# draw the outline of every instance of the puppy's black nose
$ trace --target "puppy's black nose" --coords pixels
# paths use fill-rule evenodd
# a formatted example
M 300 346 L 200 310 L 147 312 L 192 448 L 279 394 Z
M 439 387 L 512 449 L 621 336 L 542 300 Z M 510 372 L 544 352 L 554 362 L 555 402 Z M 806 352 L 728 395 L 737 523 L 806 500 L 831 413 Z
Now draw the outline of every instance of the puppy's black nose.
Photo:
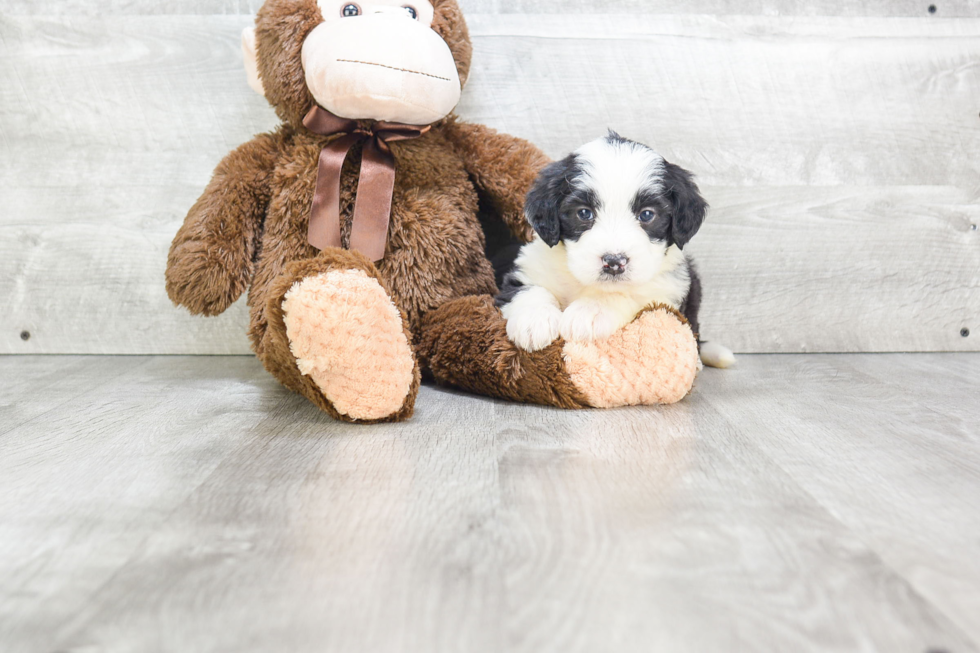
M 625 254 L 607 254 L 602 257 L 603 265 L 603 273 L 608 275 L 617 276 L 625 272 L 629 259 Z

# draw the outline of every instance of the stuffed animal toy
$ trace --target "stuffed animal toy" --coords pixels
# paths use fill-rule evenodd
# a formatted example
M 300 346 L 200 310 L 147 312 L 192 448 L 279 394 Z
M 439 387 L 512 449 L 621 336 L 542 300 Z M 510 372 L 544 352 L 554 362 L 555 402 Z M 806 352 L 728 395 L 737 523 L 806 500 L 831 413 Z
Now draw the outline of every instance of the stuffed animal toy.
M 245 30 L 243 46 L 250 83 L 267 98 L 283 122 L 277 130 L 256 137 L 226 156 L 178 232 L 169 254 L 166 276 L 169 297 L 195 314 L 219 315 L 248 289 L 251 346 L 269 373 L 336 419 L 361 422 L 399 421 L 411 416 L 423 372 L 442 383 L 497 397 L 564 407 L 607 406 L 678 401 L 689 392 L 698 367 L 697 344 L 689 327 L 674 310 L 654 307 L 611 338 L 596 342 L 554 343 L 546 349 L 528 354 L 507 341 L 505 324 L 491 297 L 497 291 L 478 214 L 479 197 L 521 241 L 533 236 L 523 213 L 524 197 L 548 159 L 528 142 L 457 120 L 453 113 L 470 70 L 471 42 L 456 0 L 268 0 L 257 14 L 255 31 Z

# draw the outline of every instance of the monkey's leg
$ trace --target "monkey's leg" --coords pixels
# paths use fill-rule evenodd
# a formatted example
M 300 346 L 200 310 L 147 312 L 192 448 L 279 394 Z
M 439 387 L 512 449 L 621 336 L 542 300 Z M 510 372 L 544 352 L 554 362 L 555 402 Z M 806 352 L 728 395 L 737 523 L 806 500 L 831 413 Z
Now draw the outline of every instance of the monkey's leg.
M 266 368 L 286 386 L 302 394 L 339 421 L 386 422 L 408 419 L 412 414 L 420 377 L 404 315 L 393 302 L 375 266 L 359 253 L 329 248 L 314 258 L 290 263 L 272 286 L 266 313 L 268 328 L 264 336 L 259 356 Z
M 697 344 L 691 329 L 677 312 L 665 307 L 657 307 L 644 311 L 634 321 L 612 336 L 600 341 L 567 343 L 559 339 L 546 348 L 535 352 L 521 351 L 507 339 L 505 322 L 489 296 L 455 299 L 427 315 L 424 321 L 418 353 L 423 368 L 429 370 L 437 381 L 478 393 L 510 400 L 569 408 L 662 404 L 678 402 L 690 392 L 699 367 Z

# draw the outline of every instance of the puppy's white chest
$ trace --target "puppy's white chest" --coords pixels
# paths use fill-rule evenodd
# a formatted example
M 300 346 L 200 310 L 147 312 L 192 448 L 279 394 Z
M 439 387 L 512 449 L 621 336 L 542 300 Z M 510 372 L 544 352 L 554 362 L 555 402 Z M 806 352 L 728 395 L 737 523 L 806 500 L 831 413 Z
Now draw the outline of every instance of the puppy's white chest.
M 685 269 L 676 269 L 667 273 L 662 274 L 638 289 L 634 294 L 634 298 L 644 306 L 655 303 L 667 305 L 675 309 L 679 309 L 689 290 L 690 284 L 690 279 Z

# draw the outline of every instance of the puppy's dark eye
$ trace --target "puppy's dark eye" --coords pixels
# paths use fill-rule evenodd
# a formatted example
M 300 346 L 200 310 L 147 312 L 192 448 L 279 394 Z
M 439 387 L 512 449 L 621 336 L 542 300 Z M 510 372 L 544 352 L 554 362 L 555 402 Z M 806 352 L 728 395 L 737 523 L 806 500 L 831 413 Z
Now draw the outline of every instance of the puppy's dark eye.
M 409 5 L 402 7 L 408 12 L 409 16 L 413 19 L 418 19 L 418 14 L 416 9 Z
M 594 214 L 592 210 L 587 208 L 583 208 L 578 210 L 577 214 L 578 218 L 584 221 L 592 221 L 594 217 Z
M 351 3 L 343 6 L 341 13 L 343 17 L 353 17 L 361 15 L 361 8 L 357 4 Z
M 638 217 L 639 220 L 644 223 L 648 223 L 653 220 L 656 216 L 655 212 L 649 209 L 644 209 L 646 210 L 641 211 Z

